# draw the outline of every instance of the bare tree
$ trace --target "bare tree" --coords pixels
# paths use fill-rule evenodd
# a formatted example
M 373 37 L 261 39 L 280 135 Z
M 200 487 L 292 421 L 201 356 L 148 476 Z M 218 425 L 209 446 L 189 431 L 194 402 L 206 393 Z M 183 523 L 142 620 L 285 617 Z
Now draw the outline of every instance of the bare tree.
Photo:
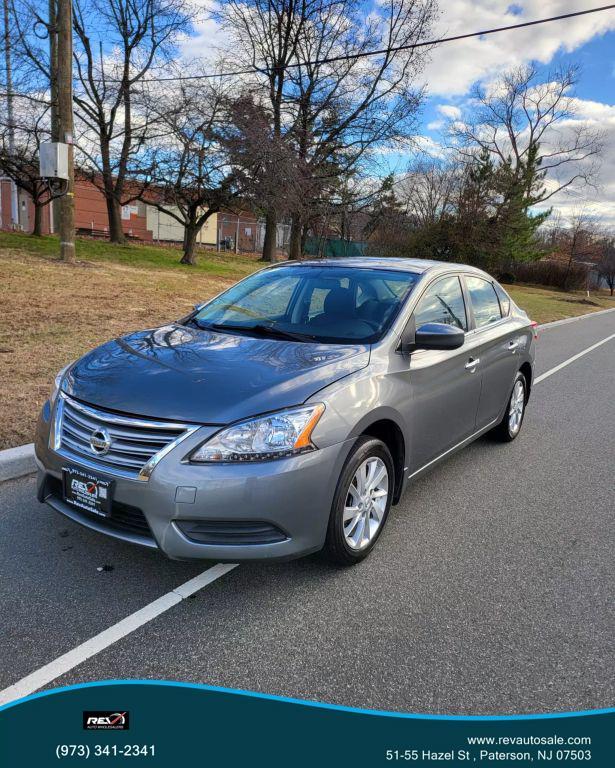
M 531 152 L 536 153 L 535 164 L 546 177 L 547 182 L 535 204 L 544 203 L 560 192 L 594 183 L 604 135 L 583 121 L 574 120 L 576 113 L 574 89 L 578 81 L 579 71 L 577 66 L 561 67 L 542 77 L 537 66 L 532 64 L 514 68 L 489 85 L 475 85 L 472 95 L 475 106 L 473 119 L 466 122 L 457 119 L 450 124 L 450 134 L 465 156 L 471 158 L 480 150 L 488 151 L 497 163 L 510 163 L 513 170 L 525 171 Z
M 305 194 L 304 178 L 289 135 L 277 135 L 271 123 L 268 109 L 262 104 L 257 103 L 251 95 L 244 95 L 237 98 L 227 98 L 228 119 L 224 139 L 233 168 L 237 185 L 242 191 L 243 198 L 256 210 L 271 218 L 265 220 L 272 222 L 271 215 L 275 212 L 276 225 L 268 242 L 266 223 L 264 260 L 274 260 L 277 223 L 279 218 L 287 215 L 298 206 L 302 204 Z
M 406 175 L 400 179 L 396 187 L 397 197 L 405 204 L 406 211 L 419 227 L 427 227 L 440 221 L 443 217 L 455 215 L 459 199 L 459 194 L 463 179 L 463 165 L 454 158 L 441 161 L 419 157 L 410 167 Z
M 565 226 L 560 232 L 558 245 L 560 252 L 566 259 L 566 268 L 563 289 L 568 290 L 570 286 L 570 281 L 574 272 L 575 265 L 592 261 L 595 254 L 599 231 L 596 221 L 585 207 L 572 212 L 565 222 Z
M 209 218 L 223 207 L 230 205 L 237 195 L 237 186 L 229 161 L 223 134 L 227 116 L 225 91 L 218 81 L 209 80 L 205 83 L 187 80 L 165 92 L 157 86 L 143 96 L 143 102 L 156 118 L 158 129 L 158 140 L 144 152 L 144 171 L 135 175 L 140 188 L 140 198 L 181 224 L 184 229 L 182 264 L 196 264 L 195 248 L 198 234 Z
M 290 258 L 298 258 L 306 214 L 321 202 L 335 197 L 345 178 L 360 174 L 368 167 L 377 174 L 374 168 L 377 148 L 405 148 L 416 127 L 416 118 L 424 92 L 414 84 L 426 60 L 427 50 L 410 48 L 411 44 L 428 36 L 436 14 L 436 0 L 388 0 L 378 4 L 378 9 L 366 17 L 364 4 L 356 0 L 323 2 L 298 41 L 296 66 L 289 69 L 288 109 L 292 118 L 292 132 L 300 165 L 304 168 L 305 185 L 310 194 L 304 196 L 304 207 L 294 212 Z M 376 49 L 384 49 L 377 57 L 364 55 Z
M 284 120 L 289 67 L 295 58 L 299 42 L 306 26 L 316 12 L 321 0 L 223 0 L 217 6 L 215 15 L 232 39 L 234 53 L 240 65 L 252 68 L 254 75 L 246 84 L 258 87 L 267 106 L 271 128 L 271 140 L 277 153 L 288 127 Z M 271 262 L 275 255 L 278 212 L 274 204 L 270 204 L 266 211 L 266 226 L 263 259 Z
M 13 181 L 12 200 L 13 213 L 17 215 L 17 190 L 21 189 L 32 196 L 35 208 L 34 233 L 40 233 L 42 208 L 49 202 L 50 197 L 43 182 L 38 176 L 38 150 L 41 139 L 48 135 L 50 106 L 48 94 L 49 82 L 47 70 L 47 60 L 39 38 L 45 34 L 45 27 L 39 24 L 36 8 L 29 0 L 4 0 L 4 38 L 3 65 L 0 69 L 0 89 L 2 93 L 0 112 L 0 171 Z
M 81 126 L 82 133 L 78 145 L 84 165 L 88 168 L 91 180 L 101 189 L 106 201 L 111 242 L 124 243 L 121 215 L 121 206 L 135 199 L 134 187 L 127 182 L 130 172 L 138 169 L 140 157 L 152 127 L 153 116 L 141 107 L 135 116 L 135 102 L 140 84 L 155 68 L 166 64 L 175 53 L 179 36 L 190 28 L 191 6 L 188 0 L 74 0 L 75 56 L 77 84 L 75 91 L 76 117 Z
M 0 111 L 0 172 L 12 180 L 19 189 L 25 192 L 31 197 L 34 208 L 34 217 L 32 234 L 39 236 L 42 234 L 42 215 L 44 207 L 48 205 L 54 197 L 45 182 L 40 176 L 39 165 L 39 151 L 41 142 L 49 139 L 49 121 L 48 106 L 33 100 L 20 99 L 15 114 L 15 125 L 3 107 Z
M 435 13 L 435 0 L 385 0 L 369 15 L 359 0 L 223 0 L 218 5 L 217 15 L 239 50 L 246 53 L 240 64 L 251 67 L 254 74 L 246 84 L 266 108 L 271 127 L 271 142 L 277 147 L 283 137 L 296 155 L 293 185 L 301 183 L 303 205 L 294 207 L 291 257 L 298 257 L 306 217 L 319 202 L 327 206 L 330 195 L 334 195 L 344 173 L 352 173 L 374 146 L 407 136 L 410 117 L 415 116 L 422 93 L 411 85 L 426 54 L 420 49 L 399 51 L 392 48 L 409 45 L 427 34 Z M 271 260 L 277 212 L 271 207 L 267 212 L 267 234 L 263 258 Z M 385 53 L 372 57 L 364 56 L 369 51 L 384 48 Z
M 602 242 L 602 253 L 596 267 L 599 277 L 602 278 L 609 288 L 611 297 L 615 294 L 615 238 L 610 237 Z

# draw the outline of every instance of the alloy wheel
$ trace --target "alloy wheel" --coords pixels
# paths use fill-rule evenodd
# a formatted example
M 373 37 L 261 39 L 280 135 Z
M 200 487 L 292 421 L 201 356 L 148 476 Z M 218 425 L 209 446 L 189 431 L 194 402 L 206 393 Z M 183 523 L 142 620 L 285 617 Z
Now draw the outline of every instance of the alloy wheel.
M 510 401 L 508 422 L 510 434 L 514 436 L 518 433 L 521 425 L 525 403 L 525 389 L 522 381 L 518 379 L 514 386 Z
M 387 506 L 389 491 L 389 474 L 385 463 L 381 458 L 372 456 L 364 461 L 357 469 L 353 477 L 347 492 L 343 515 L 343 527 L 345 540 L 348 546 L 355 550 L 361 550 L 368 546 L 377 533 L 382 523 Z

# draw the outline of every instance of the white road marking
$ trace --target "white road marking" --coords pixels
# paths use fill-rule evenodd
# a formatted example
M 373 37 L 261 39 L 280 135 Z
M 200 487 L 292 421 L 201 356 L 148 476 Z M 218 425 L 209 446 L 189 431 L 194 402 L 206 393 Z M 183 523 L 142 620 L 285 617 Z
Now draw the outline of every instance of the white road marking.
M 224 564 L 218 563 L 175 589 L 167 593 L 76 647 L 18 681 L 0 692 L 0 706 L 9 702 L 26 696 L 41 688 L 151 621 L 182 601 L 237 567 L 237 564 Z
M 175 589 L 167 593 L 71 650 L 23 678 L 0 692 L 0 706 L 33 693 L 151 621 L 199 590 L 215 581 L 239 565 L 218 563 Z M 568 359 L 534 379 L 534 384 L 539 383 L 600 346 L 615 338 L 614 333 Z
M 534 384 L 537 384 L 556 373 L 597 348 L 615 338 L 615 333 L 614 333 L 589 347 L 542 374 L 534 379 Z

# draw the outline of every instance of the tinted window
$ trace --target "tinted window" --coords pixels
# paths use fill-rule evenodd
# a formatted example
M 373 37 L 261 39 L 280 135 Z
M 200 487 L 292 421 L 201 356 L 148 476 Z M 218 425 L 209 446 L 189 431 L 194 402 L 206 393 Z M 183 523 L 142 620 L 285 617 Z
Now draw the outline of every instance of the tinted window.
M 427 323 L 441 323 L 455 326 L 463 330 L 467 330 L 467 320 L 464 300 L 460 282 L 458 277 L 448 277 L 438 280 L 429 287 L 421 299 L 414 313 L 416 328 Z
M 502 317 L 498 298 L 492 283 L 481 278 L 466 276 L 466 283 L 471 301 L 475 319 L 476 327 L 483 327 L 491 323 L 499 321 Z
M 509 315 L 510 309 L 510 305 L 511 301 L 509 296 L 499 284 L 495 283 L 494 285 L 500 304 L 502 315 L 505 317 Z
M 215 331 L 227 328 L 233 333 L 244 333 L 257 336 L 268 335 L 275 331 L 298 335 L 299 339 L 334 343 L 375 342 L 384 334 L 419 278 L 417 273 L 388 269 L 296 265 L 273 268 L 250 276 L 210 302 L 191 318 L 190 322 L 205 328 L 215 326 Z

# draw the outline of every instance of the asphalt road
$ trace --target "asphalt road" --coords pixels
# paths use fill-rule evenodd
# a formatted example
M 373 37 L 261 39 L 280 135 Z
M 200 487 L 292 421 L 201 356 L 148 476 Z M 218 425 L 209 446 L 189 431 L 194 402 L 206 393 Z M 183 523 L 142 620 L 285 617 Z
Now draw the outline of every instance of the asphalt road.
M 244 564 L 53 682 L 52 686 L 109 678 L 163 678 L 206 683 L 355 706 L 417 712 L 479 714 L 568 711 L 613 706 L 615 641 L 615 338 L 536 385 L 519 439 L 509 446 L 482 439 L 450 459 L 412 486 L 393 513 L 375 552 L 355 569 L 336 570 L 315 557 L 284 564 Z M 0 688 L 5 688 L 202 571 L 203 564 L 174 563 L 153 552 L 123 544 L 84 529 L 34 501 L 33 478 L 0 484 Z M 615 312 L 544 330 L 538 343 L 537 375 L 615 332 Z

